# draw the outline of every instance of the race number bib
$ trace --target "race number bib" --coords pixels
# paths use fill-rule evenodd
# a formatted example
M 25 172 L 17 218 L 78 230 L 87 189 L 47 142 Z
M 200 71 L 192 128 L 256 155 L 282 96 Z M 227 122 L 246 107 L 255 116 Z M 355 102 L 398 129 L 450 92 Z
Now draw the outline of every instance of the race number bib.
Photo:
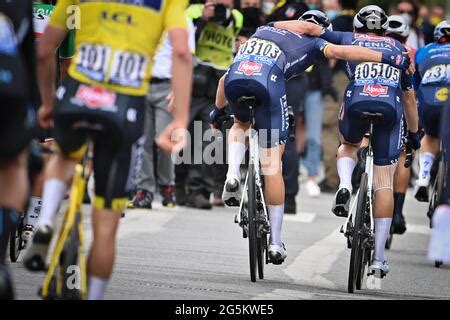
M 89 78 L 95 81 L 99 82 L 103 82 L 106 78 L 106 74 L 108 69 L 111 53 L 111 48 L 107 46 L 99 45 L 86 44 L 84 45 L 80 45 L 78 58 L 76 66 L 77 71 L 81 72 Z
M 441 65 L 436 65 L 428 69 L 425 73 L 422 79 L 422 84 L 437 83 L 439 83 L 447 81 L 450 77 L 450 65 L 440 64 Z
M 397 86 L 399 82 L 400 78 L 400 70 L 389 65 L 381 63 L 362 63 L 356 66 L 354 77 L 356 85 L 377 84 L 392 86 Z
M 248 55 L 261 56 L 269 58 L 276 61 L 280 56 L 282 52 L 280 48 L 276 44 L 272 42 L 256 38 L 251 38 L 242 45 L 238 51 L 238 55 Z
M 80 45 L 78 59 L 76 67 L 78 71 L 82 73 L 89 78 L 97 82 L 104 82 L 107 78 L 109 83 L 126 87 L 140 87 L 145 76 L 145 72 L 147 69 L 149 59 L 142 55 L 126 51 L 117 51 L 113 52 L 109 46 L 99 45 L 85 44 L 87 45 Z
M 140 87 L 144 78 L 147 68 L 148 64 L 148 60 L 146 57 L 139 54 L 128 52 L 117 51 L 114 55 L 110 77 L 109 83 L 111 83 L 129 87 Z

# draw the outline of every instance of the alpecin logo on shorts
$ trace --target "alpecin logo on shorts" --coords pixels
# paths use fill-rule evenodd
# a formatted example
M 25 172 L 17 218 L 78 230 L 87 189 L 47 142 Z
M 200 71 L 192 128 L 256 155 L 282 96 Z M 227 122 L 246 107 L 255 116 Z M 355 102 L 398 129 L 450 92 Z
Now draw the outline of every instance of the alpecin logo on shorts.
M 250 76 L 261 71 L 262 67 L 262 64 L 256 62 L 248 61 L 241 61 L 237 70 L 243 72 L 246 76 Z
M 383 86 L 379 84 L 376 84 L 374 85 L 369 84 L 364 86 L 363 92 L 368 94 L 372 97 L 377 97 L 381 95 L 386 95 L 388 91 L 388 87 L 387 86 Z
M 110 109 L 114 107 L 116 100 L 116 95 L 115 93 L 105 89 L 98 86 L 92 86 L 80 85 L 76 93 L 75 98 L 83 102 L 86 107 L 93 109 Z

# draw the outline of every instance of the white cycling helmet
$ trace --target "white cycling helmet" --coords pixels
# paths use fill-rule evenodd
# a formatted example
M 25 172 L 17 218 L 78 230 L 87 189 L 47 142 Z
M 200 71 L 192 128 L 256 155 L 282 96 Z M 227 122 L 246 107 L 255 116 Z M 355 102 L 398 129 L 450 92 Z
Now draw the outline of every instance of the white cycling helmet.
M 328 29 L 328 30 L 333 31 L 331 22 L 325 13 L 319 10 L 308 10 L 301 15 L 298 20 L 300 20 L 310 22 L 321 26 Z
M 388 19 L 386 14 L 383 9 L 376 5 L 369 5 L 364 7 L 356 14 L 354 18 L 353 23 L 354 28 L 358 31 L 366 32 L 383 33 L 387 30 L 388 26 Z
M 434 34 L 434 40 L 437 42 L 450 42 L 450 21 L 446 20 L 445 20 L 441 22 L 435 27 Z
M 399 15 L 392 15 L 388 17 L 388 28 L 386 32 L 387 36 L 389 34 L 395 34 L 401 36 L 402 38 L 406 38 L 409 36 L 410 28 L 407 22 L 403 16 Z

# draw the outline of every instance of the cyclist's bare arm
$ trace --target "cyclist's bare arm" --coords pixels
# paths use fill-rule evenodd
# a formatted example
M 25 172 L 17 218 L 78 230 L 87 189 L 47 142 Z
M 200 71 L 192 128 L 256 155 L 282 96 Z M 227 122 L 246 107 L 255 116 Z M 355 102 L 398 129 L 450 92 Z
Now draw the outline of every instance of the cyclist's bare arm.
M 328 44 L 325 50 L 325 54 L 327 58 L 332 58 L 350 61 L 378 62 L 382 62 L 382 53 L 366 48 L 357 46 L 345 45 L 340 45 Z
M 418 130 L 418 111 L 416 103 L 416 98 L 414 90 L 406 90 L 404 91 L 403 92 L 403 101 L 405 117 L 407 125 L 409 131 L 413 132 L 417 132 Z
M 41 97 L 41 106 L 39 112 L 39 121 L 41 126 L 45 129 L 49 128 L 51 125 L 51 120 L 50 115 L 53 108 L 53 104 L 55 92 L 55 53 L 61 42 L 63 41 L 67 34 L 67 30 L 49 26 L 48 25 L 44 33 L 43 33 L 37 46 L 37 74 Z
M 192 78 L 192 54 L 189 49 L 188 44 L 188 34 L 186 29 L 180 28 L 169 29 L 169 36 L 172 43 L 173 50 L 172 57 L 172 78 L 173 108 L 172 112 L 173 116 L 173 120 L 160 135 L 157 139 L 156 142 L 161 149 L 168 153 L 182 149 L 186 139 L 184 130 L 188 126 L 189 120 L 189 111 L 191 98 Z
M 218 87 L 217 90 L 215 103 L 218 109 L 224 109 L 227 104 L 227 102 L 224 90 L 224 81 L 226 74 L 219 79 Z
M 275 22 L 274 26 L 277 28 L 283 29 L 295 32 L 300 33 L 306 34 L 312 36 L 319 36 L 321 35 L 323 31 L 323 27 L 310 22 L 295 20 L 291 21 L 283 21 Z
M 170 39 L 173 47 L 172 62 L 172 88 L 174 99 L 173 113 L 174 121 L 179 123 L 185 127 L 187 126 L 189 117 L 189 109 L 191 96 L 192 80 L 192 54 L 188 46 L 188 33 L 186 29 L 180 28 L 170 29 L 169 32 Z

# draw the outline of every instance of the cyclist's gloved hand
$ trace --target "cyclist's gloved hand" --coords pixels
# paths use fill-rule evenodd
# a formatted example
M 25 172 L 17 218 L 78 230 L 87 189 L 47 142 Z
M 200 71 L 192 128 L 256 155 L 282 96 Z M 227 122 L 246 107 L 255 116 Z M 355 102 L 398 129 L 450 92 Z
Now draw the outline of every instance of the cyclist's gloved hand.
M 398 54 L 394 54 L 390 52 L 382 52 L 382 57 L 381 62 L 384 63 L 388 64 L 394 67 L 399 68 L 403 70 L 407 70 L 409 67 L 411 63 L 410 57 L 409 57 L 408 53 Z
M 218 128 L 218 119 L 221 117 L 225 116 L 226 114 L 225 108 L 220 109 L 216 106 L 214 106 L 214 109 L 210 112 L 209 117 L 209 124 L 214 128 Z
M 413 150 L 417 150 L 419 149 L 421 145 L 420 140 L 420 136 L 419 132 L 416 132 L 414 133 L 410 131 L 408 131 L 406 146 L 412 148 Z

